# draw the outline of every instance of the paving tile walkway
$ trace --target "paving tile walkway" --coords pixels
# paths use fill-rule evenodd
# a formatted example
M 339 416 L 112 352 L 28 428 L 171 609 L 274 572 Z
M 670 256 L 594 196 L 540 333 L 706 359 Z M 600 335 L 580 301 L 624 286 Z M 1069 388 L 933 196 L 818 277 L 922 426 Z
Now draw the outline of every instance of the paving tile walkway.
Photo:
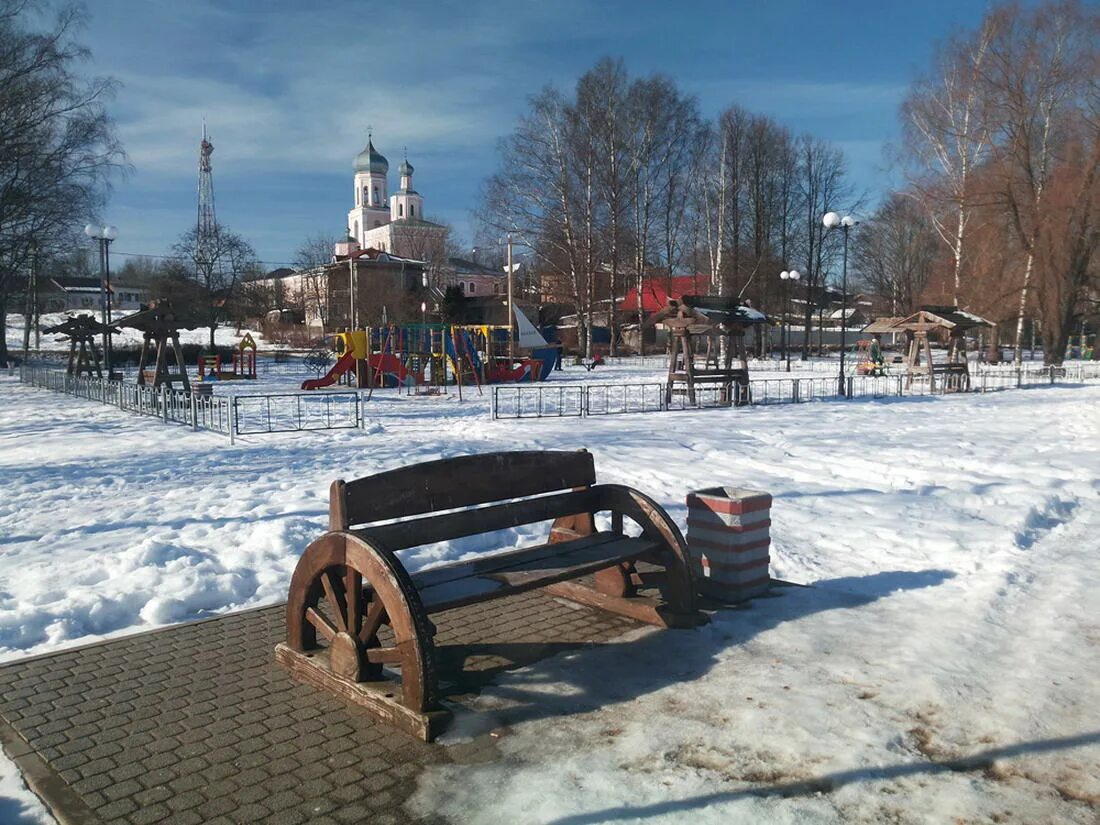
M 273 646 L 285 637 L 284 609 L 276 606 L 134 635 L 0 666 L 0 741 L 62 823 L 111 823 L 193 825 L 336 823 L 397 823 L 411 821 L 402 806 L 423 766 L 443 761 L 492 758 L 491 740 L 451 748 L 420 742 L 380 724 L 363 711 L 295 681 L 273 660 Z M 610 641 L 638 625 L 620 617 L 571 605 L 534 592 L 434 615 L 442 684 L 454 702 L 489 682 L 499 670 L 528 664 L 567 648 Z

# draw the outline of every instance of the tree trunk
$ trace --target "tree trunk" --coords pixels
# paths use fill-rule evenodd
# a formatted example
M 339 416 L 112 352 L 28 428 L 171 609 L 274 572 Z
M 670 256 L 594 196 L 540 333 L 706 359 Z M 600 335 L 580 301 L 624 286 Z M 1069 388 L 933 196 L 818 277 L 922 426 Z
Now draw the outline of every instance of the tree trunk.
M 1021 291 L 1014 344 L 1015 353 L 1014 360 L 1017 365 L 1022 365 L 1023 334 L 1024 322 L 1031 278 L 1034 264 L 1034 254 L 1028 253 L 1023 285 Z
M 0 364 L 6 364 L 8 360 L 9 355 L 6 343 L 6 322 L 7 296 L 0 292 Z

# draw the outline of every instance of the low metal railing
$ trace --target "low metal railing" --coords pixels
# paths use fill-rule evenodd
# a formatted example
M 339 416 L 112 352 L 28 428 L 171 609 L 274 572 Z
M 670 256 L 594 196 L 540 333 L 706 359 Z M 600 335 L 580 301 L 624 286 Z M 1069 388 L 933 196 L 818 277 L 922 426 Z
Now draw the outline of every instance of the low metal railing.
M 494 419 L 558 417 L 580 417 L 738 406 L 765 406 L 827 400 L 870 399 L 964 392 L 985 392 L 1062 383 L 1079 383 L 1100 380 L 1100 364 L 1070 364 L 1072 365 L 1008 369 L 976 370 L 969 375 L 969 389 L 959 376 L 936 375 L 933 382 L 926 376 L 909 376 L 902 374 L 844 376 L 843 385 L 838 376 L 806 378 L 751 379 L 747 386 L 734 384 L 731 391 L 717 384 L 696 384 L 694 404 L 680 383 L 668 397 L 665 383 L 544 385 L 540 384 L 501 385 L 492 387 L 492 415 Z
M 234 432 L 231 422 L 231 404 L 227 398 L 159 387 L 155 388 L 89 376 L 73 376 L 62 371 L 37 367 L 22 366 L 20 370 L 20 379 L 22 383 L 117 407 L 121 410 L 161 419 L 166 422 L 171 422 L 232 437 Z
M 362 421 L 361 405 L 364 401 L 358 392 L 326 392 L 313 394 L 301 393 L 236 395 L 232 397 L 235 433 L 240 435 L 266 433 L 358 428 Z

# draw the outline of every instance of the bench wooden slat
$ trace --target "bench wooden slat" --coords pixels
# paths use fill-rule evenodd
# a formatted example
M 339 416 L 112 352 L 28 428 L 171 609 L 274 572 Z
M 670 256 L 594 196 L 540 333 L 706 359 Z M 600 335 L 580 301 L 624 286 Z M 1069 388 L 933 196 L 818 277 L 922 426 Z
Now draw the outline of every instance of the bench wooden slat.
M 350 531 L 367 539 L 374 539 L 394 551 L 447 540 L 512 528 L 582 512 L 598 509 L 597 494 L 586 489 L 520 501 L 497 504 L 471 510 L 440 514 Z
M 432 613 L 538 588 L 553 583 L 576 578 L 616 564 L 645 557 L 660 548 L 656 543 L 643 537 L 621 537 L 606 533 L 609 541 L 591 542 L 592 537 L 530 549 L 537 551 L 548 547 L 551 551 L 540 555 L 529 553 L 527 559 L 511 565 L 505 569 L 498 569 L 450 580 L 418 589 L 424 608 Z
M 537 495 L 595 484 L 595 473 L 592 454 L 583 451 L 517 451 L 464 456 L 419 464 L 347 482 L 342 487 L 343 525 L 333 525 L 335 529 L 503 500 Z
M 568 551 L 607 543 L 622 538 L 614 533 L 598 533 L 591 536 L 582 537 L 573 541 L 524 547 L 512 550 L 479 555 L 475 557 L 430 568 L 412 575 L 412 580 L 419 590 L 464 578 L 488 574 L 517 567 L 555 555 L 560 555 L 564 549 Z

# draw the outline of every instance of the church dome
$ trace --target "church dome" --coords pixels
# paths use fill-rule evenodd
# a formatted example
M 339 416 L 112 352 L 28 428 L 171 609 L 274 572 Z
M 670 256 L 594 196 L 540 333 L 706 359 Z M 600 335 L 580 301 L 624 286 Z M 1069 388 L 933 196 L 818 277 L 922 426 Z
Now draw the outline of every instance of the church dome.
M 356 172 L 368 172 L 383 174 L 387 174 L 389 167 L 388 160 L 375 149 L 371 139 L 368 139 L 368 144 L 366 148 L 356 156 L 354 163 L 354 168 Z
M 411 176 L 414 170 L 413 166 L 405 158 L 399 168 L 399 174 L 402 176 Z

